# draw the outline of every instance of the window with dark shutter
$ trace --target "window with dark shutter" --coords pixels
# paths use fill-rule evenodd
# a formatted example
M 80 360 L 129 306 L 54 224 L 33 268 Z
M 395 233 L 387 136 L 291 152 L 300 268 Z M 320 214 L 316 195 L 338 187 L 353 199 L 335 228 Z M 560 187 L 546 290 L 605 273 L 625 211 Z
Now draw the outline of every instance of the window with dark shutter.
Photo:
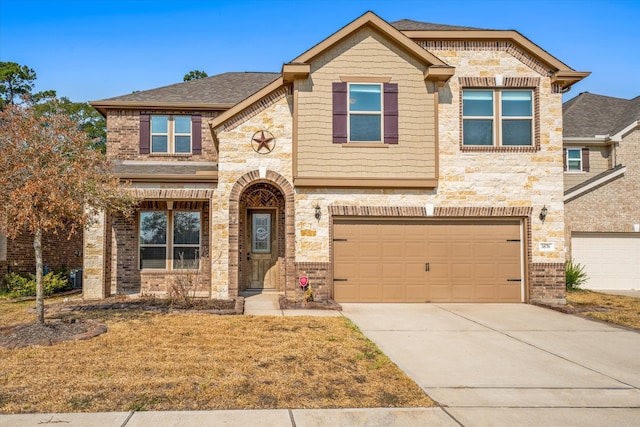
M 398 87 L 397 83 L 385 83 L 383 88 L 384 92 L 384 142 L 388 144 L 398 144 Z
M 139 132 L 140 136 L 139 147 L 139 154 L 150 154 L 150 116 L 147 114 L 140 114 L 140 127 Z
M 347 112 L 347 82 L 333 82 L 333 143 L 347 143 L 347 118 L 348 120 Z
M 566 171 L 567 171 L 567 149 L 563 149 L 563 170 Z
M 201 115 L 193 115 L 191 119 L 192 121 L 192 155 L 202 155 L 201 130 Z

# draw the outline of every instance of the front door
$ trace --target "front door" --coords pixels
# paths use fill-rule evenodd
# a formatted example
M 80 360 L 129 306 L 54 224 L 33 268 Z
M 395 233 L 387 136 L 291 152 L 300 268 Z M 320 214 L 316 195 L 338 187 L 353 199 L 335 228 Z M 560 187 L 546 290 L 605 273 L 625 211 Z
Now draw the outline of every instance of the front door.
M 277 263 L 278 257 L 278 244 L 276 220 L 276 210 L 272 209 L 249 209 L 247 212 L 247 219 L 248 229 L 246 246 L 247 250 L 247 288 L 252 289 L 276 289 L 278 281 L 278 267 Z

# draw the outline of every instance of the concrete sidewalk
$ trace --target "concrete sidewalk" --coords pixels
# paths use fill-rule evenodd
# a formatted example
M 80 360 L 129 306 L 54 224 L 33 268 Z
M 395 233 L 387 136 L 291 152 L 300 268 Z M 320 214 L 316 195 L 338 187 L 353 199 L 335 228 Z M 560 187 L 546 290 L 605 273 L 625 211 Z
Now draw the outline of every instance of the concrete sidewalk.
M 150 426 L 201 427 L 215 426 L 236 427 L 258 426 L 267 427 L 372 426 L 386 427 L 391 426 L 421 427 L 426 426 L 460 426 L 440 408 L 394 408 L 390 409 L 382 408 L 367 409 L 340 409 L 318 410 L 287 409 L 277 410 L 244 410 L 168 412 L 96 413 L 34 414 L 24 415 L 8 415 L 0 416 L 0 426 L 5 427 L 42 427 L 42 425 L 63 425 L 67 427 L 146 427 Z

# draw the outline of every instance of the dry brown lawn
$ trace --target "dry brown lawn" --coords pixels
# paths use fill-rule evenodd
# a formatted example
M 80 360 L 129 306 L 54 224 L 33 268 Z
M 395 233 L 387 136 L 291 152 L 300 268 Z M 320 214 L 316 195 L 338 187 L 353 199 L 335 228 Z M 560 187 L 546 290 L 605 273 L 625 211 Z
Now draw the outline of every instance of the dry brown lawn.
M 0 413 L 127 411 L 134 410 L 183 410 L 283 408 L 398 407 L 426 407 L 435 405 L 421 389 L 402 372 L 346 318 L 222 316 L 192 312 L 180 313 L 145 312 L 138 310 L 94 310 L 53 315 L 95 319 L 108 325 L 107 333 L 86 341 L 70 341 L 47 347 L 38 346 L 10 350 L 0 348 Z M 35 315 L 26 311 L 35 303 L 0 304 L 0 324 L 5 326 L 32 320 Z
M 638 329 L 640 330 L 640 298 L 605 294 L 586 290 L 567 292 L 567 302 L 573 309 L 575 313 L 622 326 Z

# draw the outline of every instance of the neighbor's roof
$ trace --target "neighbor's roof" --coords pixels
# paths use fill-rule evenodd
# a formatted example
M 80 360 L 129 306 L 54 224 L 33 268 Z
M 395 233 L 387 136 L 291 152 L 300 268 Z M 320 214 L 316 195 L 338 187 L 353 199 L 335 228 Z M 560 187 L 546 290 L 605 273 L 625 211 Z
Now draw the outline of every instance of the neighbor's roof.
M 597 135 L 614 135 L 633 123 L 640 120 L 640 96 L 630 100 L 599 95 L 584 92 L 563 104 L 563 137 L 593 137 Z
M 458 31 L 481 30 L 486 30 L 484 29 L 471 27 L 447 25 L 443 24 L 432 23 L 416 21 L 407 19 L 403 19 L 389 23 L 399 31 Z
M 229 72 L 204 78 L 124 95 L 91 102 L 93 106 L 99 110 L 105 107 L 126 104 L 136 105 L 173 104 L 177 106 L 190 104 L 201 105 L 208 104 L 225 109 L 238 103 L 280 77 L 280 73 L 258 72 Z

